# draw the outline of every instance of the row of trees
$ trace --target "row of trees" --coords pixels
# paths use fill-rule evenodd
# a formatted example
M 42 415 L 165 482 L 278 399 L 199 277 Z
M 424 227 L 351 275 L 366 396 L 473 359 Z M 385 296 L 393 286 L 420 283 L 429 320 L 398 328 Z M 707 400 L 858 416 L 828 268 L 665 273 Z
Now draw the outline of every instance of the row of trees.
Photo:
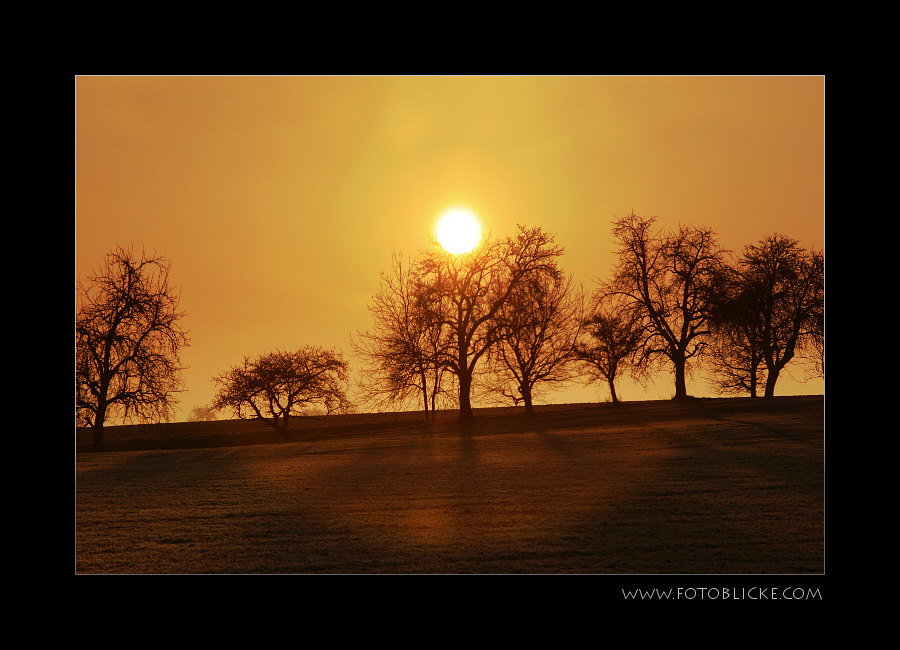
M 659 371 L 672 371 L 676 399 L 688 398 L 687 379 L 703 360 L 713 373 L 719 392 L 774 395 L 775 384 L 787 363 L 798 356 L 812 361 L 817 372 L 823 374 L 824 342 L 824 254 L 802 249 L 796 240 L 777 234 L 747 248 L 735 262 L 718 244 L 713 230 L 685 225 L 670 233 L 655 230 L 655 217 L 641 217 L 632 213 L 614 222 L 617 260 L 611 279 L 600 281 L 588 304 L 580 287 L 558 265 L 563 252 L 543 230 L 520 228 L 517 236 L 484 244 L 470 253 L 455 256 L 435 246 L 415 262 L 405 262 L 398 255 L 369 308 L 375 328 L 360 334 L 353 346 L 365 362 L 362 396 L 374 406 L 420 402 L 427 417 L 457 399 L 461 418 L 471 417 L 472 388 L 479 379 L 483 390 L 525 405 L 526 412 L 533 412 L 534 394 L 539 388 L 580 378 L 607 382 L 613 402 L 618 402 L 615 384 L 626 372 L 642 383 Z
M 565 362 L 570 355 L 572 342 L 553 337 L 557 332 L 568 336 L 569 318 L 562 312 L 578 313 L 571 289 L 572 281 L 564 277 L 557 261 L 563 252 L 541 228 L 520 228 L 516 236 L 496 241 L 485 240 L 471 252 L 455 256 L 436 245 L 410 266 L 397 255 L 391 273 L 382 275 L 381 287 L 370 307 L 375 329 L 360 334 L 353 346 L 364 362 L 363 400 L 378 406 L 419 401 L 427 416 L 438 408 L 456 402 L 462 418 L 472 418 L 472 391 L 482 363 L 495 371 L 487 373 L 497 381 L 491 389 L 524 402 L 530 413 L 532 406 L 532 388 L 536 383 L 563 379 Z
M 824 372 L 824 258 L 821 252 L 803 250 L 797 241 L 777 234 L 746 248 L 737 260 L 719 248 L 712 230 L 683 225 L 673 232 L 655 231 L 655 219 L 629 214 L 613 223 L 618 257 L 611 279 L 601 281 L 588 302 L 581 287 L 559 265 L 564 250 L 542 229 L 520 227 L 514 237 L 484 241 L 471 252 L 455 256 L 436 245 L 411 262 L 398 255 L 369 306 L 374 326 L 351 343 L 363 362 L 361 398 L 373 408 L 420 405 L 428 418 L 438 409 L 457 405 L 462 419 L 471 418 L 475 388 L 533 409 L 534 396 L 541 388 L 582 378 L 607 382 L 613 403 L 618 401 L 615 384 L 626 372 L 641 382 L 662 369 L 673 371 L 676 399 L 687 397 L 687 378 L 702 360 L 713 373 L 720 392 L 773 396 L 779 374 L 795 357 L 812 361 L 815 372 Z M 179 350 L 190 343 L 178 307 L 178 293 L 169 285 L 167 260 L 117 248 L 87 285 L 78 284 L 76 328 L 76 407 L 78 426 L 93 426 L 95 451 L 103 448 L 103 425 L 109 418 L 169 419 L 180 387 Z M 347 396 L 348 364 L 339 351 L 308 347 L 295 351 L 279 351 L 250 358 L 213 378 L 218 390 L 209 410 L 225 410 L 237 417 L 263 420 L 278 430 L 288 430 L 291 416 L 315 411 L 325 416 L 352 408 Z
M 178 311 L 179 293 L 169 282 L 168 259 L 118 247 L 107 255 L 103 267 L 85 284 L 77 284 L 76 347 L 76 426 L 92 427 L 93 451 L 103 451 L 105 422 L 112 419 L 144 421 L 169 420 L 182 390 L 180 352 L 190 341 L 181 324 L 185 313 Z M 346 392 L 349 367 L 339 352 L 311 346 L 292 352 L 279 351 L 250 358 L 212 379 L 219 388 L 210 407 L 195 407 L 191 419 L 210 419 L 216 411 L 228 411 L 243 419 L 259 419 L 284 432 L 288 429 L 291 416 L 310 408 L 325 415 L 351 408 Z

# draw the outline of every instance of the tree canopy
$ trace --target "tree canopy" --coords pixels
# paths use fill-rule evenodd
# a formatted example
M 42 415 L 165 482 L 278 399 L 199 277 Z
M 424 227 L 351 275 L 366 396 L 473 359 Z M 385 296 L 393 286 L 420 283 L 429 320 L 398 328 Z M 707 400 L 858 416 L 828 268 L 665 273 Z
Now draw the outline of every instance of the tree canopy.
M 617 296 L 623 301 L 623 307 L 639 320 L 644 334 L 641 349 L 641 363 L 658 365 L 661 361 L 670 362 L 674 370 L 675 399 L 687 397 L 686 377 L 693 363 L 699 360 L 709 342 L 709 319 L 712 307 L 711 287 L 723 262 L 724 251 L 718 248 L 715 235 L 711 229 L 682 225 L 676 231 L 665 233 L 653 232 L 655 217 L 640 217 L 632 213 L 615 221 L 613 232 L 619 243 L 618 260 L 611 281 L 602 283 L 602 293 Z
M 295 351 L 276 351 L 251 358 L 246 356 L 243 362 L 213 378 L 218 388 L 211 406 L 217 410 L 228 410 L 240 419 L 257 419 L 280 431 L 287 432 L 292 416 L 324 416 L 349 410 L 352 406 L 347 397 L 348 365 L 339 352 L 312 346 L 307 346 Z
M 463 419 L 472 419 L 472 388 L 477 364 L 501 339 L 503 334 L 496 318 L 499 311 L 530 274 L 554 270 L 556 260 L 564 251 L 553 243 L 553 237 L 539 228 L 526 228 L 520 225 L 517 235 L 500 241 L 487 238 L 469 253 L 454 255 L 436 246 L 421 259 L 416 269 L 417 291 L 425 308 L 426 322 L 447 335 L 437 355 L 438 364 L 453 373 L 457 380 L 460 415 Z
M 538 387 L 553 384 L 563 384 L 573 379 L 577 373 L 574 363 L 576 346 L 583 324 L 583 293 L 572 277 L 564 275 L 554 261 L 525 275 L 498 311 L 496 317 L 499 334 L 499 342 L 492 354 L 494 373 L 492 380 L 495 391 L 517 403 L 523 403 L 527 413 L 533 413 L 533 396 Z
M 575 354 L 586 370 L 586 374 L 594 381 L 605 381 L 609 388 L 612 403 L 619 403 L 615 385 L 616 380 L 629 370 L 636 379 L 646 378 L 646 366 L 640 363 L 640 354 L 644 333 L 635 311 L 622 308 L 613 295 L 601 295 L 591 314 L 583 323 L 582 335 L 575 348 Z
M 356 352 L 363 359 L 364 371 L 360 386 L 363 398 L 368 404 L 380 409 L 389 405 L 400 406 L 418 402 L 423 406 L 426 419 L 439 407 L 448 403 L 448 385 L 446 369 L 439 361 L 439 353 L 446 345 L 446 334 L 434 320 L 429 318 L 418 279 L 411 265 L 404 263 L 402 256 L 394 255 L 391 273 L 382 273 L 380 286 L 368 308 L 373 320 L 373 329 L 360 333 L 353 343 Z
M 824 254 L 820 251 L 802 249 L 797 240 L 776 233 L 745 249 L 737 264 L 723 271 L 724 280 L 720 282 L 713 323 L 716 334 L 714 365 L 719 387 L 724 392 L 746 391 L 755 397 L 759 385 L 764 385 L 764 396 L 772 397 L 780 373 L 793 358 L 800 357 L 811 359 L 817 371 L 821 373 L 824 344 Z
M 106 256 L 103 267 L 83 285 L 79 280 L 77 288 L 76 345 L 76 417 L 78 425 L 93 427 L 93 451 L 103 450 L 103 426 L 113 418 L 143 421 L 167 420 L 172 415 L 181 387 L 180 349 L 189 345 L 188 333 L 179 324 L 185 315 L 178 311 L 179 293 L 169 283 L 169 260 L 143 252 L 138 257 L 131 248 L 117 247 Z

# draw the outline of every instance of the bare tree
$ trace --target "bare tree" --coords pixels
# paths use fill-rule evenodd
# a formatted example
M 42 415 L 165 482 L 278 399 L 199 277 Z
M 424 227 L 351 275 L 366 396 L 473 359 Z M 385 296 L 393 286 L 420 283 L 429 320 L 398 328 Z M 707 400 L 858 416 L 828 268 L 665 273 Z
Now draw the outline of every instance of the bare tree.
M 446 346 L 446 337 L 438 323 L 430 322 L 418 291 L 417 280 L 400 255 L 394 255 L 391 274 L 382 273 L 380 289 L 368 307 L 374 323 L 374 329 L 360 334 L 353 344 L 364 365 L 360 386 L 364 400 L 380 409 L 390 405 L 403 405 L 418 401 L 423 407 L 426 419 L 433 418 L 438 406 L 445 406 L 447 393 L 446 368 L 438 362 L 439 352 Z
M 580 286 L 576 286 L 572 276 L 564 276 L 554 262 L 523 276 L 495 316 L 500 340 L 491 356 L 495 367 L 493 389 L 516 404 L 523 403 L 527 414 L 534 413 L 533 400 L 536 387 L 540 385 L 565 383 L 575 376 L 575 347 L 581 331 L 583 318 L 583 296 Z
M 629 370 L 635 379 L 642 380 L 646 379 L 646 366 L 640 363 L 638 357 L 644 337 L 644 332 L 634 312 L 624 309 L 614 302 L 614 296 L 600 295 L 590 317 L 585 320 L 582 339 L 576 344 L 575 353 L 587 371 L 587 375 L 594 381 L 605 381 L 609 387 L 612 404 L 620 403 L 615 388 L 615 381 Z
M 207 406 L 194 406 L 191 410 L 191 414 L 187 420 L 191 422 L 198 422 L 213 421 L 217 420 L 217 415 L 214 409 Z
M 619 243 L 619 260 L 612 281 L 605 284 L 605 293 L 622 297 L 627 310 L 640 320 L 644 334 L 641 355 L 642 362 L 654 365 L 665 360 L 673 365 L 675 380 L 675 399 L 687 398 L 686 377 L 692 363 L 702 355 L 708 343 L 711 296 L 709 287 L 721 264 L 723 251 L 718 250 L 714 233 L 710 229 L 681 226 L 677 231 L 660 235 L 653 233 L 652 227 L 656 217 L 642 218 L 632 213 L 615 222 L 613 232 Z
M 817 369 L 823 369 L 822 357 L 824 350 L 824 254 L 820 251 L 808 251 L 800 247 L 797 240 L 776 234 L 746 248 L 738 267 L 742 299 L 753 306 L 749 318 L 753 324 L 751 343 L 761 356 L 766 368 L 765 397 L 772 397 L 780 373 L 794 357 L 812 357 Z
M 130 248 L 117 247 L 106 256 L 103 267 L 84 285 L 79 281 L 77 287 L 76 346 L 76 417 L 78 425 L 93 427 L 93 451 L 102 451 L 104 424 L 118 416 L 125 420 L 152 421 L 169 420 L 181 389 L 179 352 L 190 343 L 179 322 L 185 315 L 178 310 L 179 296 L 175 288 L 169 285 L 169 261 L 163 257 L 149 256 L 143 252 L 138 259 Z
M 438 363 L 454 374 L 458 382 L 460 418 L 467 419 L 473 418 L 471 395 L 476 365 L 501 338 L 502 334 L 495 316 L 526 275 L 552 268 L 563 250 L 553 244 L 553 238 L 539 228 L 527 229 L 520 226 L 517 236 L 501 241 L 485 240 L 471 252 L 458 255 L 447 253 L 437 246 L 423 257 L 416 269 L 419 285 L 417 290 L 427 311 L 426 322 L 447 334 L 446 345 L 438 352 Z
M 711 291 L 713 302 L 710 323 L 712 335 L 710 340 L 709 353 L 716 391 L 722 394 L 734 394 L 747 393 L 755 398 L 765 381 L 765 369 L 762 348 L 762 320 L 757 301 L 744 285 L 740 273 L 734 268 L 724 265 Z
M 246 357 L 242 363 L 213 378 L 219 389 L 210 405 L 217 410 L 228 410 L 240 419 L 257 419 L 279 431 L 287 432 L 291 416 L 309 417 L 314 413 L 324 412 L 325 417 L 331 413 L 348 411 L 352 406 L 346 396 L 348 366 L 339 352 L 308 345 L 294 352 L 277 351 L 252 358 Z

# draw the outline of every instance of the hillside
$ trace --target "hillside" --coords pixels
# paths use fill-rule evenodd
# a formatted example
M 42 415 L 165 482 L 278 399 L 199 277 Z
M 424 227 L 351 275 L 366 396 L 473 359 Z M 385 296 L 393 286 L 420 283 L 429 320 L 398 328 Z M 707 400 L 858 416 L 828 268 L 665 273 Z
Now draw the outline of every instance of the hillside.
M 369 432 L 421 427 L 424 423 L 423 412 L 389 412 L 333 415 L 324 419 L 295 417 L 291 423 L 291 434 L 286 436 L 261 422 L 252 420 L 228 420 L 109 426 L 104 428 L 104 444 L 107 451 L 220 447 L 275 443 L 308 438 L 314 436 L 353 432 Z M 505 416 L 525 416 L 524 407 L 495 407 L 476 409 L 477 421 Z M 569 404 L 536 406 L 536 412 L 542 416 L 555 412 L 612 407 L 608 404 Z M 79 427 L 76 431 L 76 452 L 91 452 L 91 429 Z M 444 425 L 458 419 L 457 410 L 438 411 L 437 424 Z M 646 402 L 637 402 L 633 404 L 649 404 Z
M 778 397 L 772 400 L 728 399 L 558 407 L 527 418 L 523 413 L 484 413 L 468 426 L 449 416 L 430 426 L 386 417 L 305 429 L 276 444 L 160 449 L 175 440 L 195 445 L 204 435 L 122 439 L 120 444 L 153 444 L 157 449 L 76 455 L 76 573 L 511 573 L 676 574 L 792 574 L 821 574 L 824 570 L 824 397 Z M 210 438 L 236 436 L 258 442 L 267 433 L 224 431 L 204 434 Z

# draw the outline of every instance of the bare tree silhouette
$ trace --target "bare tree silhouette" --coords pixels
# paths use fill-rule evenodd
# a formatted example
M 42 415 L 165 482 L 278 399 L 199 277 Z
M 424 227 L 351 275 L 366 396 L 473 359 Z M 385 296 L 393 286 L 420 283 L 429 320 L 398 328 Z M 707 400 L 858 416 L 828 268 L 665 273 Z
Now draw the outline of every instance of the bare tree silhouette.
M 563 251 L 553 244 L 553 238 L 539 228 L 527 229 L 520 225 L 518 235 L 498 242 L 487 238 L 471 252 L 458 255 L 447 253 L 436 244 L 420 261 L 416 270 L 419 285 L 417 291 L 426 310 L 426 322 L 446 333 L 446 345 L 438 352 L 438 363 L 454 374 L 458 382 L 460 418 L 467 419 L 473 418 L 471 395 L 476 364 L 503 337 L 496 319 L 497 313 L 528 274 L 553 269 L 555 261 Z
M 735 376 L 734 365 L 740 368 L 739 375 L 745 378 L 752 395 L 756 394 L 755 385 L 763 379 L 756 374 L 760 365 L 765 367 L 765 397 L 773 396 L 778 377 L 787 364 L 797 356 L 812 358 L 818 373 L 823 372 L 824 334 L 824 254 L 820 251 L 807 251 L 800 246 L 798 241 L 776 233 L 754 245 L 747 246 L 736 268 L 730 271 L 730 291 L 723 292 L 726 297 L 715 320 L 719 336 L 717 373 L 726 380 Z M 739 361 L 730 365 L 723 362 L 723 356 L 726 361 Z
M 242 363 L 213 378 L 218 390 L 211 405 L 215 410 L 228 410 L 240 419 L 257 419 L 279 431 L 287 432 L 291 416 L 309 417 L 313 411 L 324 411 L 324 416 L 349 410 L 352 406 L 347 398 L 348 365 L 339 352 L 312 346 L 306 346 L 294 352 L 277 351 L 252 358 L 246 357 Z
M 702 355 L 708 342 L 711 302 L 710 285 L 722 263 L 723 252 L 718 249 L 714 233 L 710 229 L 682 226 L 675 232 L 658 235 L 651 230 L 656 217 L 642 218 L 632 213 L 615 221 L 613 232 L 619 243 L 619 259 L 612 281 L 603 284 L 603 293 L 620 296 L 624 301 L 624 307 L 640 320 L 644 334 L 641 355 L 642 362 L 654 365 L 666 361 L 673 365 L 675 378 L 675 399 L 687 398 L 686 377 L 692 363 Z
M 634 311 L 625 309 L 615 302 L 615 295 L 600 295 L 591 315 L 584 323 L 582 339 L 576 345 L 575 352 L 576 356 L 587 370 L 587 374 L 594 381 L 605 381 L 609 387 L 611 399 L 614 404 L 620 403 L 615 388 L 615 381 L 629 370 L 635 379 L 642 380 L 646 379 L 646 364 L 640 364 L 639 357 L 645 333 Z
M 494 391 L 518 404 L 523 402 L 527 414 L 534 413 L 533 398 L 536 387 L 548 384 L 562 384 L 576 377 L 575 346 L 581 331 L 583 319 L 583 292 L 571 276 L 565 276 L 553 261 L 523 276 L 496 314 L 499 342 L 490 357 L 494 368 L 492 386 Z
M 416 277 L 400 255 L 394 255 L 391 274 L 382 273 L 380 289 L 368 307 L 374 322 L 374 330 L 358 333 L 358 340 L 351 342 L 364 365 L 360 386 L 364 401 L 380 409 L 390 405 L 401 405 L 417 401 L 422 404 L 426 419 L 433 418 L 437 408 L 447 406 L 448 385 L 446 367 L 439 362 L 439 354 L 447 345 L 446 334 L 437 323 L 428 318 Z
M 715 388 L 719 394 L 739 394 L 745 392 L 755 398 L 765 381 L 765 371 L 762 348 L 762 320 L 756 299 L 746 288 L 738 270 L 724 264 L 712 290 L 713 306 L 710 321 L 712 335 L 709 348 L 709 356 L 714 377 Z
M 177 401 L 175 397 L 181 388 L 179 351 L 190 342 L 179 322 L 185 315 L 178 311 L 179 294 L 169 283 L 169 261 L 165 258 L 142 254 L 137 258 L 132 249 L 119 246 L 107 254 L 103 267 L 84 285 L 79 281 L 77 287 L 76 346 L 76 417 L 78 425 L 93 427 L 93 451 L 102 451 L 104 424 L 113 418 L 120 417 L 124 420 L 152 421 L 169 420 Z

